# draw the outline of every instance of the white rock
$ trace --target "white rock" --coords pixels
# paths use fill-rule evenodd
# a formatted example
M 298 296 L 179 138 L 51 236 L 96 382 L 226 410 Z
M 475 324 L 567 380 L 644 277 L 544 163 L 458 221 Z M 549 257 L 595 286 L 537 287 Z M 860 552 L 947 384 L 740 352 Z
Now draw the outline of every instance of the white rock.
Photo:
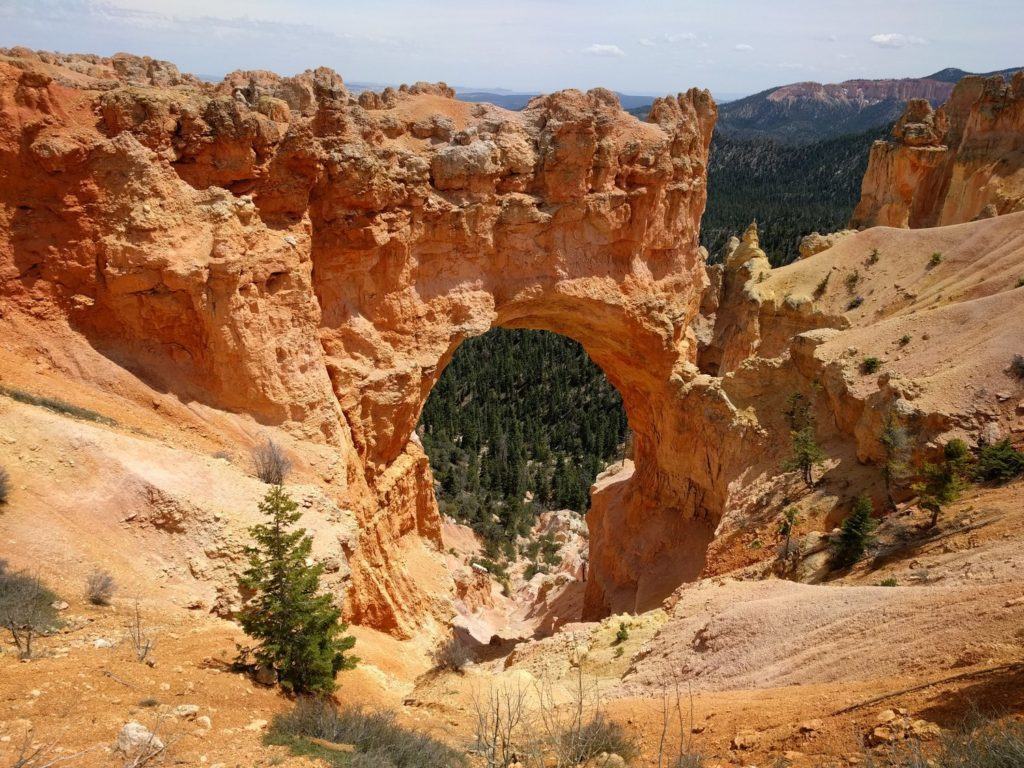
M 164 744 L 158 737 L 142 724 L 136 721 L 131 721 L 125 724 L 118 735 L 115 744 L 115 749 L 130 758 L 137 758 L 137 756 L 154 754 L 164 749 Z

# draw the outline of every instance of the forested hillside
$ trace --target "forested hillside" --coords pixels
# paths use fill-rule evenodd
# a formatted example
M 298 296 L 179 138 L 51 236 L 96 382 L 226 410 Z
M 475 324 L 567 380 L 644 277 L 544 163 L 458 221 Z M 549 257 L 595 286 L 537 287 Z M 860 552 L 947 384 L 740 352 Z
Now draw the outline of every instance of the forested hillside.
M 496 330 L 464 342 L 443 374 L 427 402 L 421 419 L 420 434 L 435 476 L 438 499 L 443 512 L 472 526 L 494 549 L 502 543 L 509 547 L 511 535 L 525 534 L 540 510 L 566 508 L 584 512 L 589 502 L 588 488 L 599 471 L 618 455 L 628 429 L 620 397 L 577 342 L 548 332 Z
M 862 133 L 800 145 L 785 144 L 769 139 L 738 140 L 716 133 L 712 141 L 709 164 L 708 201 L 701 229 L 701 242 L 714 257 L 731 235 L 741 233 L 753 219 L 758 222 L 762 246 L 775 266 L 788 263 L 797 257 L 800 238 L 813 231 L 828 232 L 844 228 L 858 199 L 871 143 L 888 135 L 888 125 Z

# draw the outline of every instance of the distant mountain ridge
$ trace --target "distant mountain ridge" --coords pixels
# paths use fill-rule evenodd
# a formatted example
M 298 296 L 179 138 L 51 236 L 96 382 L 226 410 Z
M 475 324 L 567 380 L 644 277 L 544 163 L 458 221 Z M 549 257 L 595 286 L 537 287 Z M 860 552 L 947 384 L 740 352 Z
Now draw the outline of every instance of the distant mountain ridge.
M 896 121 L 909 98 L 925 98 L 936 107 L 948 98 L 956 82 L 970 73 L 954 68 L 948 68 L 922 78 L 882 79 L 877 80 L 857 79 L 834 83 L 800 82 L 777 87 L 719 106 L 718 131 L 734 139 L 769 138 L 792 143 L 806 143 L 845 134 L 861 132 Z M 983 74 L 1007 76 L 1018 69 L 1012 68 Z

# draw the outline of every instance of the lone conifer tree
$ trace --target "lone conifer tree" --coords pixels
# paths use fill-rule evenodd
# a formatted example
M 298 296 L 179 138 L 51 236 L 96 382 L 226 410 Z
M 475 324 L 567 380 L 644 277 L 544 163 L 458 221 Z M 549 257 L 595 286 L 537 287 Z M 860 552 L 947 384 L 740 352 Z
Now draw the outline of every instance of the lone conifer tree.
M 241 585 L 255 594 L 241 612 L 239 620 L 246 633 L 260 642 L 253 653 L 257 662 L 274 668 L 283 687 L 292 692 L 326 694 L 335 690 L 335 676 L 338 671 L 354 667 L 358 659 L 344 654 L 356 643 L 353 637 L 344 635 L 347 625 L 340 621 L 340 612 L 332 603 L 330 596 L 319 593 L 319 580 L 323 570 L 322 564 L 307 565 L 312 542 L 303 529 L 292 529 L 300 516 L 297 506 L 280 485 L 273 485 L 258 507 L 270 520 L 249 530 L 256 544 L 246 549 L 250 564 L 240 580 Z
M 910 473 L 908 458 L 910 450 L 909 439 L 906 429 L 900 425 L 893 415 L 889 413 L 884 421 L 883 428 L 880 438 L 885 454 L 885 462 L 882 467 L 882 471 L 888 505 L 891 509 L 895 509 L 896 505 L 893 491 L 906 481 Z
M 814 484 L 813 474 L 815 467 L 823 463 L 826 455 L 817 442 L 813 422 L 798 430 L 791 432 L 791 446 L 792 456 L 782 465 L 786 471 L 799 471 L 804 482 L 809 488 L 813 488 Z
M 840 537 L 834 548 L 833 555 L 833 561 L 836 566 L 843 567 L 851 565 L 861 558 L 873 538 L 872 534 L 876 526 L 876 521 L 872 518 L 873 506 L 870 498 L 865 495 L 861 495 L 855 500 L 851 514 L 842 522 Z

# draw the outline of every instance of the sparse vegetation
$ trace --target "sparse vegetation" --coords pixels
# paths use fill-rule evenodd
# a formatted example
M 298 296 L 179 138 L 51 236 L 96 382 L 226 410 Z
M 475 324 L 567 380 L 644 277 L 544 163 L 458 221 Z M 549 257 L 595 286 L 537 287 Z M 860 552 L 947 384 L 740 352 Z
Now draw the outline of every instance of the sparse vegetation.
M 929 268 L 933 268 L 939 265 L 943 260 L 943 255 L 939 252 L 934 252 L 931 256 L 928 264 Z
M 814 290 L 814 298 L 821 298 L 825 294 L 831 275 L 831 271 L 825 274 L 825 275 L 816 286 Z
M 911 340 L 911 336 L 908 334 L 904 334 L 899 340 L 898 344 L 902 347 L 909 344 Z
M 139 601 L 135 600 L 134 611 L 128 625 L 128 637 L 136 659 L 140 662 L 146 662 L 149 655 L 155 645 L 155 638 L 146 627 L 142 615 Z
M 890 577 L 879 582 L 878 586 L 887 587 L 894 587 L 898 586 L 898 582 L 896 578 Z
M 1016 283 L 1015 287 L 1019 288 L 1024 287 L 1024 276 L 1020 276 L 1022 277 L 1019 277 Z
M 861 361 L 860 368 L 861 372 L 866 375 L 877 373 L 880 368 L 882 363 L 881 359 L 875 356 L 868 356 Z
M 1024 355 L 1019 354 L 1015 354 L 1010 365 L 1010 373 L 1020 379 L 1024 379 Z
M 278 486 L 283 484 L 291 470 L 292 464 L 283 451 L 275 442 L 268 440 L 263 444 L 254 449 L 252 453 L 253 464 L 256 476 L 265 483 Z
M 334 690 L 336 672 L 354 667 L 357 660 L 345 654 L 354 646 L 355 639 L 344 634 L 348 627 L 340 619 L 341 614 L 329 595 L 319 594 L 319 581 L 324 569 L 322 563 L 308 564 L 313 540 L 301 529 L 292 528 L 300 516 L 297 506 L 280 485 L 273 485 L 258 507 L 269 521 L 249 529 L 256 544 L 245 550 L 250 562 L 240 581 L 241 586 L 254 595 L 239 614 L 239 620 L 245 632 L 260 643 L 251 651 L 257 663 L 275 669 L 283 688 L 291 692 L 327 694 Z
M 873 508 L 870 498 L 865 495 L 860 495 L 855 501 L 850 515 L 843 521 L 839 538 L 833 547 L 832 562 L 837 567 L 847 567 L 857 562 L 863 555 L 867 548 L 873 542 L 873 533 L 876 527 L 876 522 L 872 516 Z
M 779 528 L 779 534 L 783 539 L 783 555 L 788 556 L 791 551 L 791 539 L 796 525 L 799 520 L 798 511 L 795 507 L 788 507 L 782 514 L 782 518 Z
M 9 632 L 20 657 L 26 659 L 32 658 L 35 638 L 53 630 L 60 624 L 54 604 L 57 599 L 56 595 L 46 587 L 38 576 L 8 570 L 7 562 L 0 560 L 0 624 Z
M 880 257 L 879 249 L 873 248 L 867 260 L 867 265 L 872 266 L 878 262 Z
M 790 396 L 785 414 L 790 427 L 791 441 L 791 456 L 783 464 L 783 471 L 799 471 L 804 482 L 809 488 L 814 486 L 814 469 L 824 462 L 825 454 L 816 441 L 816 423 L 810 400 L 800 392 Z
M 919 493 L 921 507 L 931 513 L 929 527 L 934 527 L 943 508 L 957 499 L 962 492 L 965 485 L 964 478 L 967 472 L 971 457 L 967 445 L 962 440 L 954 439 L 944 446 L 942 459 L 939 463 L 926 462 L 923 468 L 921 481 L 915 485 L 915 490 Z
M 850 301 L 847 305 L 847 310 L 853 310 L 859 308 L 863 303 L 865 299 L 861 296 L 857 296 Z
M 629 629 L 625 621 L 619 623 L 619 626 L 612 645 L 620 645 L 629 639 Z
M 844 279 L 844 283 L 849 294 L 854 294 L 861 279 L 861 277 L 858 270 L 853 270 L 852 272 L 848 273 Z
M 5 468 L 0 465 L 0 506 L 4 505 L 9 501 L 10 483 L 10 478 Z
M 438 644 L 432 651 L 431 656 L 435 669 L 451 671 L 461 674 L 465 666 L 473 660 L 469 649 L 465 644 L 456 634 L 452 633 Z
M 985 723 L 973 729 L 954 731 L 944 737 L 936 754 L 925 754 L 919 744 L 914 744 L 890 764 L 895 768 L 1018 768 L 1024 764 L 1024 724 L 1010 720 Z
M 76 406 L 59 399 L 36 395 L 21 390 L 0 385 L 0 394 L 25 404 L 41 407 L 56 413 L 111 426 L 116 426 L 117 422 L 94 411 Z
M 625 731 L 621 725 L 598 712 L 579 728 L 570 728 L 561 735 L 562 747 L 561 751 L 565 765 L 581 765 L 603 753 L 616 754 L 629 764 L 638 754 L 638 748 L 635 742 Z
M 99 606 L 106 606 L 110 605 L 116 586 L 113 576 L 108 572 L 96 569 L 87 578 L 86 582 L 85 593 L 86 598 L 91 604 Z
M 880 439 L 885 455 L 882 471 L 888 505 L 891 509 L 895 507 L 894 492 L 910 479 L 909 459 L 910 455 L 910 441 L 906 430 L 890 412 L 885 419 Z
M 391 711 L 369 711 L 357 708 L 338 708 L 327 700 L 304 697 L 299 699 L 292 711 L 274 718 L 267 739 L 268 743 L 287 746 L 296 754 L 307 755 L 324 760 L 329 765 L 350 768 L 458 768 L 467 764 L 465 756 L 429 735 L 399 725 Z M 352 754 L 318 744 L 315 740 L 338 744 L 352 744 L 356 751 Z
M 972 477 L 979 482 L 1006 483 L 1024 473 L 1024 454 L 1013 446 L 1009 439 L 1005 439 L 996 443 L 983 445 L 979 448 L 972 468 Z

